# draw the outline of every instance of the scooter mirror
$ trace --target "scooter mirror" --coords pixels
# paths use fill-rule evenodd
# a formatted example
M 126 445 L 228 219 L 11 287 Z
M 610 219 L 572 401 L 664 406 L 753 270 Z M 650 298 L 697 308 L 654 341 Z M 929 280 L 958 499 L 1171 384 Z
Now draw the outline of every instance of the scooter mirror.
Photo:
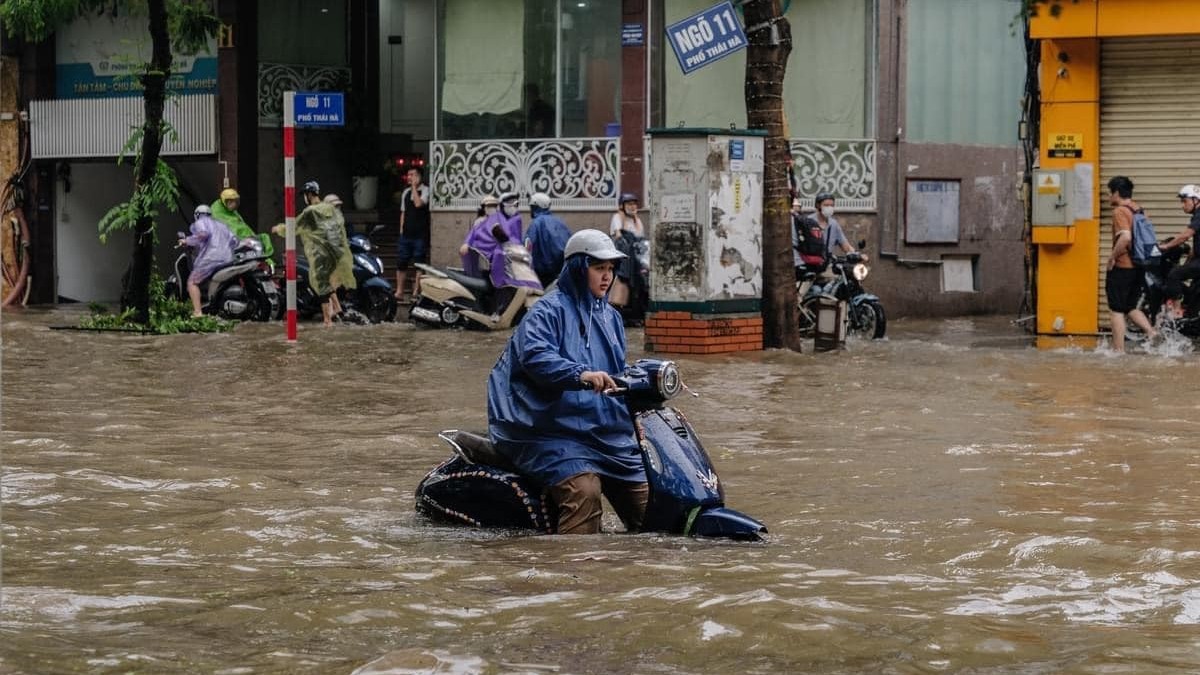
M 177 231 L 177 238 L 186 238 L 186 234 L 185 233 L 181 231 Z
M 860 239 L 857 244 L 857 245 L 860 250 L 866 248 L 867 243 L 865 239 Z

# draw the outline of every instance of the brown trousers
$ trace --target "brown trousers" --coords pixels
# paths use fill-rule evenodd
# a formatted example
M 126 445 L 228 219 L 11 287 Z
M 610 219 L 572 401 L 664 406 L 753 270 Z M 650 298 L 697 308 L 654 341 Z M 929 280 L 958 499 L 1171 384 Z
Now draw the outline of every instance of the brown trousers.
M 606 497 L 629 532 L 636 532 L 641 527 L 649 495 L 648 484 L 644 482 L 627 482 L 600 476 L 594 473 L 581 473 L 550 487 L 549 492 L 559 509 L 557 534 L 595 534 L 601 532 L 602 495 Z

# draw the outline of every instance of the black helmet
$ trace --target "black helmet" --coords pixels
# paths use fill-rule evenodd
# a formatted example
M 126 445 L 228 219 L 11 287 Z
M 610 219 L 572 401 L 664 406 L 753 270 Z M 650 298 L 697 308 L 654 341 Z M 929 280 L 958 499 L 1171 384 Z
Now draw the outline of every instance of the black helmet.
M 622 193 L 618 200 L 618 206 L 622 206 L 626 203 L 631 202 L 638 202 L 639 200 L 637 195 L 633 193 Z
M 303 192 L 307 194 L 311 194 L 320 195 L 320 187 L 318 182 L 314 180 L 310 180 L 304 184 L 303 188 Z
M 814 199 L 814 205 L 819 206 L 823 201 L 828 200 L 832 200 L 836 201 L 835 196 L 831 193 L 826 191 L 818 192 Z

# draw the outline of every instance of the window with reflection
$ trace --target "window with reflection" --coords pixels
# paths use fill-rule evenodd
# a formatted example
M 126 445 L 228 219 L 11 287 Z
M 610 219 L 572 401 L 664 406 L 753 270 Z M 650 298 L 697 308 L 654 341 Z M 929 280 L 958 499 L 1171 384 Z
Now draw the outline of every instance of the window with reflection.
M 620 3 L 595 0 L 438 0 L 438 137 L 445 140 L 543 138 L 603 135 L 606 125 L 618 119 L 620 80 Z

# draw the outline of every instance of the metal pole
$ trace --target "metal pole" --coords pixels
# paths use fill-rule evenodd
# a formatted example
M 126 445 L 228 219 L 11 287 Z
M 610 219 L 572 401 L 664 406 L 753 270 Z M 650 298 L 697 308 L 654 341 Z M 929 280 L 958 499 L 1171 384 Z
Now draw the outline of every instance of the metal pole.
M 286 233 L 285 246 L 286 312 L 286 337 L 289 342 L 295 342 L 297 338 L 297 313 L 296 302 L 297 296 L 295 234 L 296 215 L 295 210 L 295 124 L 294 91 L 285 91 L 283 95 L 284 208 Z

